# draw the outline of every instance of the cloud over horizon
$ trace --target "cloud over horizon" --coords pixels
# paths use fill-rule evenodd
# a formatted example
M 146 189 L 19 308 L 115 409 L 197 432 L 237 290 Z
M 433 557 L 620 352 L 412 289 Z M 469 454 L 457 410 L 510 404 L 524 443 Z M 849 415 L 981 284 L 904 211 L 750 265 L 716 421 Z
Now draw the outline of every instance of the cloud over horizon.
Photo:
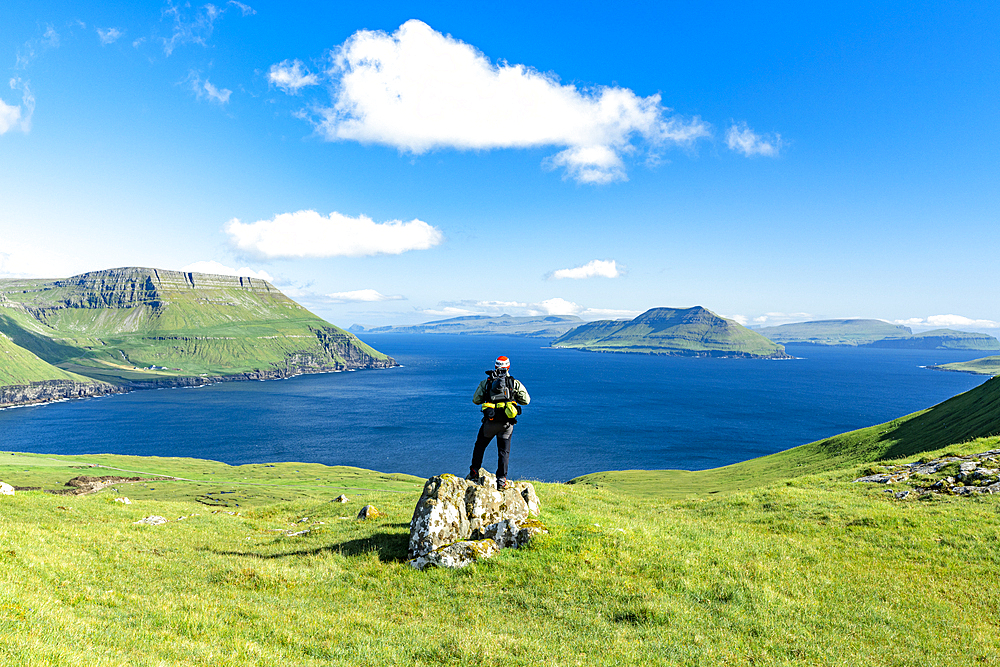
M 966 327 L 978 329 L 991 329 L 1000 328 L 1000 322 L 983 319 L 975 319 L 953 314 L 935 315 L 924 318 L 912 318 L 901 320 L 894 320 L 893 324 L 915 327 L 943 328 Z
M 418 219 L 405 222 L 399 220 L 377 223 L 367 216 L 349 217 L 333 211 L 328 217 L 311 210 L 301 210 L 296 212 L 276 215 L 273 219 L 244 223 L 235 218 L 229 221 L 224 228 L 234 246 L 242 251 L 265 258 L 293 258 L 358 257 L 382 254 L 400 254 L 407 251 L 428 249 L 442 243 L 443 235 L 438 229 Z
M 517 317 L 562 316 L 578 316 L 585 320 L 632 318 L 638 315 L 643 311 L 612 309 L 588 308 L 559 297 L 555 297 L 534 303 L 510 301 L 468 300 L 453 302 L 442 302 L 437 309 L 425 309 L 418 311 L 426 315 L 442 317 L 455 317 L 475 315 L 498 316 L 505 314 Z
M 325 296 L 333 303 L 364 302 L 375 302 L 395 300 L 405 300 L 405 297 L 398 295 L 384 295 L 373 289 L 358 290 L 326 294 Z
M 594 277 L 616 278 L 622 275 L 618 268 L 615 260 L 594 260 L 584 265 L 568 269 L 561 269 L 554 271 L 551 275 L 551 279 L 583 279 Z
M 749 128 L 746 122 L 731 125 L 727 133 L 726 138 L 727 144 L 730 149 L 741 153 L 747 157 L 761 156 L 776 157 L 782 145 L 781 134 L 765 135 L 759 135 Z
M 641 97 L 625 87 L 601 86 L 586 88 L 561 84 L 554 74 L 540 72 L 526 65 L 496 64 L 476 48 L 414 19 L 406 22 L 391 35 L 380 31 L 359 30 L 335 50 L 326 77 L 332 82 L 332 106 L 317 109 L 317 131 L 327 139 L 383 144 L 417 155 L 436 149 L 476 150 L 547 147 L 564 149 L 544 161 L 547 168 L 564 168 L 566 176 L 579 182 L 596 184 L 627 180 L 623 156 L 644 153 L 654 160 L 666 146 L 691 146 L 700 138 L 709 136 L 709 125 L 697 117 L 683 118 L 662 105 L 659 94 Z M 296 92 L 309 75 L 286 60 L 272 67 L 269 80 L 278 85 L 276 78 Z

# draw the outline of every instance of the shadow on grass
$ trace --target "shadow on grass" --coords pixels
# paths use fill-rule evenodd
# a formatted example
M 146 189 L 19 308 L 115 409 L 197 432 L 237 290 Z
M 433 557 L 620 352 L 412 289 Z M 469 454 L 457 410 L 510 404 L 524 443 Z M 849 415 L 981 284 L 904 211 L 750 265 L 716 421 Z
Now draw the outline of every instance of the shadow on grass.
M 247 557 L 265 559 L 273 559 L 319 555 L 326 553 L 338 553 L 343 556 L 349 557 L 375 553 L 381 562 L 404 562 L 407 558 L 407 551 L 409 535 L 401 533 L 378 533 L 371 536 L 310 549 L 302 549 L 273 553 L 264 553 L 256 551 L 226 551 L 211 549 L 204 549 L 218 555 Z

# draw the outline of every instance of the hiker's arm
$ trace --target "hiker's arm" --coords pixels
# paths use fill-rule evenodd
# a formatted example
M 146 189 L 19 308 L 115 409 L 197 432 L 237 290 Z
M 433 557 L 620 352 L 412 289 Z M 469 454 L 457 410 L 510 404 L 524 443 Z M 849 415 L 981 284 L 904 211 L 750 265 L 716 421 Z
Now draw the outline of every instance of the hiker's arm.
M 485 386 L 486 382 L 484 379 L 477 387 L 474 393 L 473 398 L 473 403 L 477 405 L 481 405 L 484 400 Z
M 530 404 L 530 397 L 527 391 L 519 381 L 515 380 L 514 387 L 514 398 L 519 404 L 526 405 Z

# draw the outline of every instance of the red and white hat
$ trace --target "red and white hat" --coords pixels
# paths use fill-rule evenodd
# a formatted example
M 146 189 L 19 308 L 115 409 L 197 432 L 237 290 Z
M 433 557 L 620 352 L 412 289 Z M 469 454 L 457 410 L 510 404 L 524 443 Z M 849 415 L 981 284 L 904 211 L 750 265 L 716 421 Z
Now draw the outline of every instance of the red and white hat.
M 495 366 L 495 370 L 508 370 L 510 366 L 510 360 L 505 356 L 500 356 L 496 359 Z

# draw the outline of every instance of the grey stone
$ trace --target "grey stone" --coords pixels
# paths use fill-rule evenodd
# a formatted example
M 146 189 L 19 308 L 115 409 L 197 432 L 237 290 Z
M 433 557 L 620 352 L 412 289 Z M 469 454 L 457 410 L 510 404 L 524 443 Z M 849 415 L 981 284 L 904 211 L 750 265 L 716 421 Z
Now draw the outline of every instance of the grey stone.
M 910 491 L 906 490 L 902 491 L 901 491 L 894 494 L 894 497 L 901 500 L 906 498 L 910 495 Z
M 162 516 L 152 515 L 134 522 L 134 524 L 151 525 L 159 525 L 167 523 L 169 521 Z
M 363 506 L 356 517 L 360 520 L 365 520 L 378 518 L 385 515 L 373 505 L 369 505 Z
M 349 502 L 349 500 L 347 496 L 343 494 L 340 495 L 331 502 L 341 503 L 345 503 Z
M 466 540 L 447 545 L 409 560 L 409 564 L 415 569 L 422 570 L 432 567 L 463 568 L 479 560 L 488 558 L 495 554 L 499 548 L 495 541 L 489 538 L 481 540 Z

